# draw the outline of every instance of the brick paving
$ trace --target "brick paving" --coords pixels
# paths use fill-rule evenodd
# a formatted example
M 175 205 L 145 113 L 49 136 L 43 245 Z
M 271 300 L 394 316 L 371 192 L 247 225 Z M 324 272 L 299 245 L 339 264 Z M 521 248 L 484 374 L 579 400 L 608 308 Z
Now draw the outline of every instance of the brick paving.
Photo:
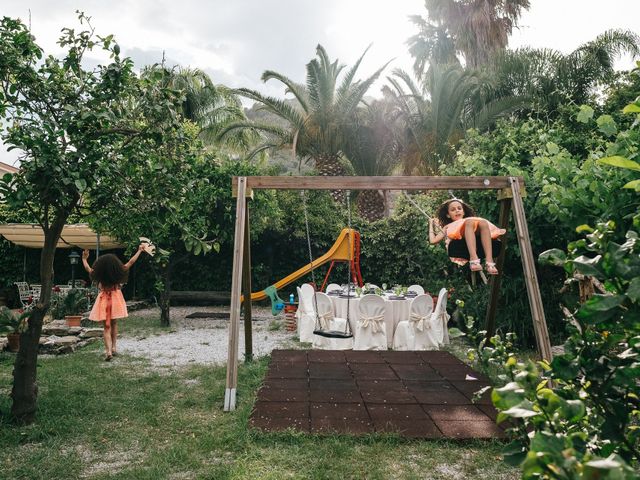
M 250 419 L 251 426 L 262 431 L 280 431 L 288 429 L 309 433 L 346 434 L 395 433 L 410 438 L 503 438 L 503 430 L 495 424 L 496 412 L 486 391 L 477 403 L 472 402 L 474 393 L 489 384 L 488 379 L 447 352 L 439 351 L 374 351 L 274 350 L 264 383 L 260 389 Z

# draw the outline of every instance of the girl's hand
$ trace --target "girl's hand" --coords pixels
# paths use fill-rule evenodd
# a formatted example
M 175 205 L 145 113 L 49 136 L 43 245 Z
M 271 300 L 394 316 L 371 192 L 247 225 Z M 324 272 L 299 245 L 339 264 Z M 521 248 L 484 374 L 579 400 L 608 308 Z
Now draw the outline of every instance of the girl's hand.
M 89 256 L 89 251 L 88 249 L 84 249 L 82 253 L 82 259 L 84 260 L 88 260 Z
M 145 249 L 146 244 L 145 243 L 141 243 L 138 248 L 138 252 L 143 252 Z

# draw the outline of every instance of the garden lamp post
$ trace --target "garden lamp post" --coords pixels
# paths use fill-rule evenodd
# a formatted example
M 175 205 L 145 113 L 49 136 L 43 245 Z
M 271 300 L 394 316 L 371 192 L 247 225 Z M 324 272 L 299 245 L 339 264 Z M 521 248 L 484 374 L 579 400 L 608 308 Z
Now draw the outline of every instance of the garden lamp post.
M 76 266 L 79 262 L 80 256 L 76 251 L 72 251 L 69 255 L 69 260 L 71 265 L 72 273 L 72 289 L 75 289 L 75 268 Z

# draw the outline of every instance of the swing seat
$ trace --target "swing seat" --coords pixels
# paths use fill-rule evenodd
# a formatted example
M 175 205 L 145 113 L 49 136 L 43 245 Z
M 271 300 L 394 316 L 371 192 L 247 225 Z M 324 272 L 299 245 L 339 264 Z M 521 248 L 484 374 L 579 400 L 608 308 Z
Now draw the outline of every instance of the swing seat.
M 344 339 L 353 338 L 353 334 L 350 332 L 341 331 L 333 330 L 313 330 L 313 334 L 327 338 L 331 338 Z

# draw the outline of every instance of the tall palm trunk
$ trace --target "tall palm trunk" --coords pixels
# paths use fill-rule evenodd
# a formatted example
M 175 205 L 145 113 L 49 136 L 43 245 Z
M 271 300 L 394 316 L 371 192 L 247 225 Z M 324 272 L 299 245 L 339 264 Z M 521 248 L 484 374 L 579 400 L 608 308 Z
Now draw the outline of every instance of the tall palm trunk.
M 340 155 L 320 154 L 314 157 L 316 169 L 319 175 L 324 176 L 344 176 L 346 172 L 340 160 Z M 343 190 L 334 190 L 330 192 L 336 202 L 344 202 L 345 194 Z
M 363 218 L 371 222 L 384 218 L 386 206 L 385 200 L 382 194 L 377 190 L 362 190 L 357 197 L 357 207 L 359 215 Z

